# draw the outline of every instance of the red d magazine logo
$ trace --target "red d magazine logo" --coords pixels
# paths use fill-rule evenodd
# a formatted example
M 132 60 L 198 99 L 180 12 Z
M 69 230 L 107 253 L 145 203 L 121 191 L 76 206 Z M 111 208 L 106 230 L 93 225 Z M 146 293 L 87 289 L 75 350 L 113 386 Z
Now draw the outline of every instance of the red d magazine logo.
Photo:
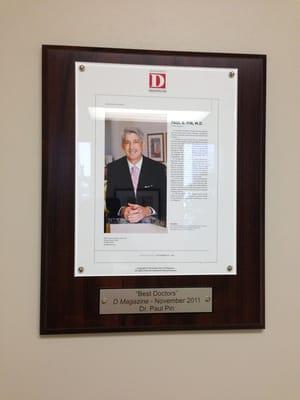
M 154 73 L 149 73 L 149 88 L 152 89 L 160 90 L 162 89 L 166 89 L 166 73 L 160 73 L 152 72 Z

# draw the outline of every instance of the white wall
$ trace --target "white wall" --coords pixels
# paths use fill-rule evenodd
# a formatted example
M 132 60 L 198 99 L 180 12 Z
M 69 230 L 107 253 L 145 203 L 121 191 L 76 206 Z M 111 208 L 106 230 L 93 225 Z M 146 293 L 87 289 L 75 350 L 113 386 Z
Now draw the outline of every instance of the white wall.
M 122 400 L 160 399 L 167 400 L 188 399 L 218 400 L 298 400 L 300 396 L 300 344 L 300 305 L 299 206 L 300 202 L 299 167 L 300 134 L 299 130 L 300 84 L 300 4 L 298 0 L 212 0 L 208 1 L 194 0 L 176 1 L 166 0 L 84 0 L 1 0 L 0 7 L 0 172 L 1 176 L 0 237 L 0 398 L 4 400 Z M 41 47 L 42 43 L 72 45 L 221 52 L 267 53 L 268 58 L 266 192 L 266 302 L 267 329 L 262 332 L 188 332 L 57 336 L 40 338 L 38 332 L 39 318 L 41 180 Z

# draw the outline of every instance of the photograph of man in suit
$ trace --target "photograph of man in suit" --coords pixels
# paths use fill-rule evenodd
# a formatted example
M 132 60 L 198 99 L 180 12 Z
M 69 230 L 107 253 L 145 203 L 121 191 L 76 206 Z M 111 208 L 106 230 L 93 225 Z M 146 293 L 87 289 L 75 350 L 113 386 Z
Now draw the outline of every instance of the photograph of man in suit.
M 107 177 L 106 206 L 109 218 L 123 218 L 129 223 L 137 223 L 146 221 L 148 217 L 152 216 L 165 226 L 166 216 L 166 168 L 164 164 L 153 160 L 147 157 L 143 153 L 144 135 L 140 128 L 124 128 L 121 143 L 125 156 L 107 165 Z

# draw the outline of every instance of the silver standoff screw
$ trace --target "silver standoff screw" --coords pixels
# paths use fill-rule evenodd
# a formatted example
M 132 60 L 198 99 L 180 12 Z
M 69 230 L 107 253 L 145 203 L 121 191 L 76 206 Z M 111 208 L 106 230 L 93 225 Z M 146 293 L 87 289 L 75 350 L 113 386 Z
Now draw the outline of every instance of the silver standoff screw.
M 82 266 L 78 268 L 78 271 L 81 273 L 85 272 L 84 271 L 84 267 Z
M 210 296 L 206 296 L 205 298 L 205 302 L 207 302 L 207 303 L 211 301 L 211 297 Z
M 230 265 L 228 266 L 227 267 L 227 271 L 231 272 L 233 269 L 234 268 Z
M 102 304 L 106 304 L 108 300 L 107 298 L 103 298 L 101 301 Z
M 236 74 L 232 71 L 230 71 L 229 74 L 229 78 L 233 78 L 235 75 Z
M 81 64 L 79 67 L 79 69 L 81 72 L 85 71 L 85 66 Z

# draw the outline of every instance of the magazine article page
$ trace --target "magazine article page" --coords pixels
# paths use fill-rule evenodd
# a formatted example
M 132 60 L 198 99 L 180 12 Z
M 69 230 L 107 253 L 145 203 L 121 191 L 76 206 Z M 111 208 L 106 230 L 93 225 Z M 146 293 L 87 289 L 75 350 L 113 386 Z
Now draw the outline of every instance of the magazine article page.
M 236 83 L 228 82 L 228 71 L 194 68 L 164 67 L 142 66 L 91 64 L 91 74 L 82 79 L 82 73 L 77 81 L 76 170 L 76 190 L 75 275 L 78 265 L 86 264 L 85 274 L 89 276 L 223 274 L 229 264 L 235 267 L 236 248 Z

